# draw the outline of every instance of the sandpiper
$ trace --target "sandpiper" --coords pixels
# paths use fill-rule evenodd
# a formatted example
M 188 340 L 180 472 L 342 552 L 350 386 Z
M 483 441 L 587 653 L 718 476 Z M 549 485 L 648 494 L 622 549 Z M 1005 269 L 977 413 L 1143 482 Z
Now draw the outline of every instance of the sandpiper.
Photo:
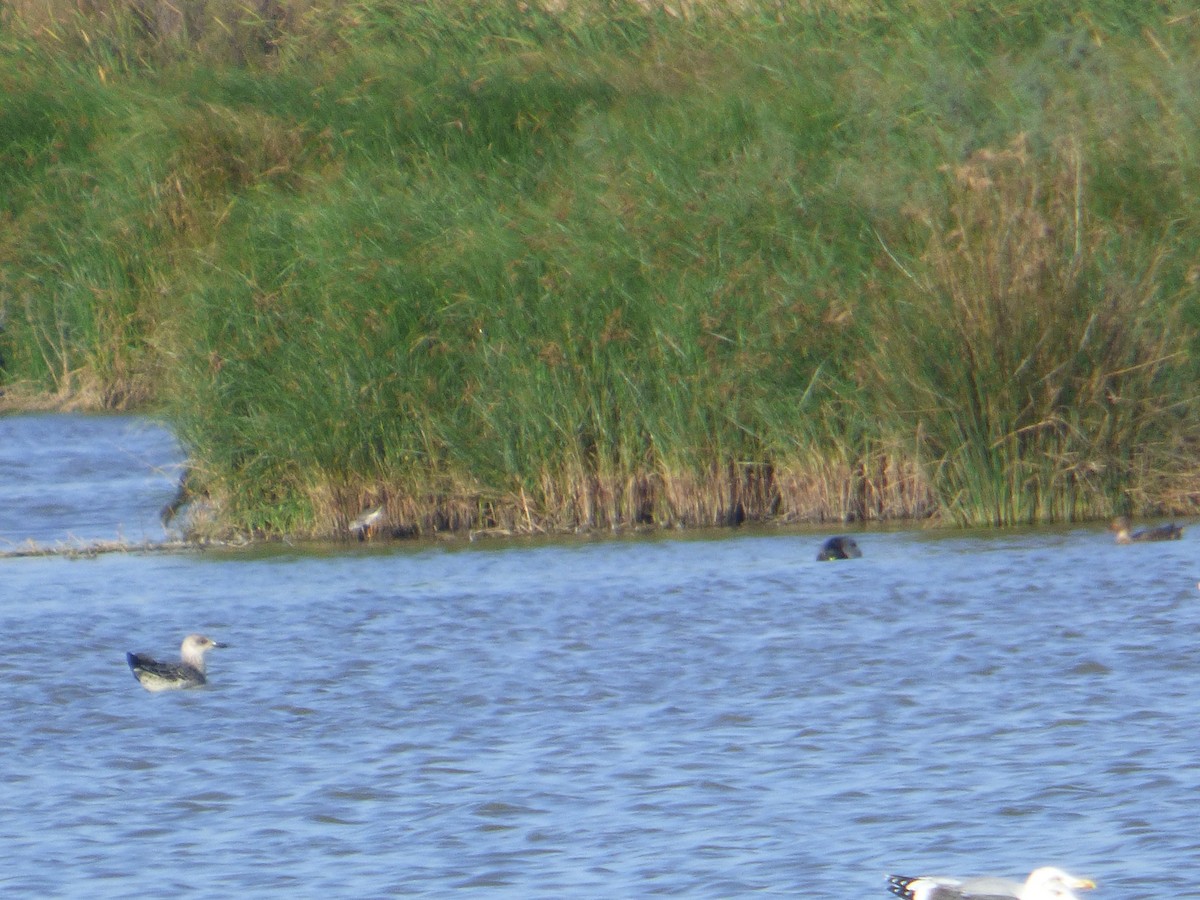
M 385 506 L 381 504 L 375 508 L 365 511 L 349 523 L 347 531 L 357 536 L 360 541 L 366 540 L 373 535 L 376 527 L 384 516 Z

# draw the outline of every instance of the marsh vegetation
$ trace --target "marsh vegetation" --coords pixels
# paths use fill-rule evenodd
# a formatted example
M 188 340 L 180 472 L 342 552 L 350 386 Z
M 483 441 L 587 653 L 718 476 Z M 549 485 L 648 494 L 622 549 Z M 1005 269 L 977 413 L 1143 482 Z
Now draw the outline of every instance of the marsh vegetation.
M 220 2 L 174 6 L 149 0 L 0 3 L 0 364 L 5 394 L 106 408 L 154 408 L 177 429 L 218 530 L 306 534 L 335 533 L 364 508 L 384 503 L 390 528 L 403 534 L 467 528 L 518 531 L 914 517 L 997 525 L 1191 509 L 1198 495 L 1197 304 L 1200 275 L 1200 16 L 1189 4 L 860 2 L 566 3 Z

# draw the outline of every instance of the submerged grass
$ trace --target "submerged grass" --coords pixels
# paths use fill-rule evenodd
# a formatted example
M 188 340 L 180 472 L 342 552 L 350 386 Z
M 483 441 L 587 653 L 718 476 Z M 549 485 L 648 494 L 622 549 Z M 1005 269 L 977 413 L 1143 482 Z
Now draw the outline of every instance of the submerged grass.
M 1003 524 L 1191 508 L 1197 496 L 1197 168 L 1197 18 L 1184 4 L 1004 4 L 885 3 L 648 5 L 614 2 L 561 5 L 364 3 L 208 5 L 175 19 L 168 5 L 111 2 L 87 7 L 1 5 L 0 199 L 0 362 L 7 391 L 26 383 L 102 406 L 156 405 L 178 429 L 220 529 L 331 534 L 364 508 L 382 503 L 397 534 L 468 528 L 506 531 L 941 516 L 953 522 Z

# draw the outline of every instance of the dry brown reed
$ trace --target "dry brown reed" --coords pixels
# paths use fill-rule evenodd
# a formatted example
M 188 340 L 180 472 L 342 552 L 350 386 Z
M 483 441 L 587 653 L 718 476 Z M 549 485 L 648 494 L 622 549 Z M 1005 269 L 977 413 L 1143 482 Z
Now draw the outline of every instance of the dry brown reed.
M 1198 437 L 1195 392 L 1179 392 L 1189 338 L 1179 303 L 1158 294 L 1160 250 L 1145 250 L 1140 238 L 1084 215 L 1085 163 L 1074 146 L 1056 147 L 1049 161 L 1033 161 L 1026 137 L 1020 134 L 1007 148 L 979 150 L 962 164 L 948 169 L 950 203 L 945 216 L 925 215 L 928 242 L 913 277 L 901 283 L 914 291 L 891 307 L 900 327 L 877 358 L 876 381 L 895 411 L 909 410 L 921 437 L 920 454 L 937 465 L 929 475 L 943 507 L 956 521 L 993 524 L 1084 518 L 1107 513 L 1136 484 L 1155 484 L 1154 472 L 1176 473 L 1181 444 L 1191 444 Z
M 645 528 L 702 528 L 754 523 L 846 522 L 928 518 L 935 510 L 934 499 L 917 466 L 889 454 L 878 453 L 867 463 L 833 465 L 815 458 L 805 465 L 795 460 L 782 467 L 732 461 L 710 468 L 703 479 L 687 468 L 602 477 L 577 468 L 571 478 L 560 472 L 544 472 L 534 485 L 503 492 L 485 491 L 465 480 L 434 493 L 415 483 L 406 487 L 403 480 L 365 486 L 358 483 L 312 485 L 305 493 L 311 513 L 308 526 L 294 531 L 312 538 L 351 537 L 346 527 L 361 511 L 383 505 L 384 515 L 378 534 L 384 537 L 430 536 L 449 532 L 479 534 L 535 534 L 586 531 L 620 531 Z

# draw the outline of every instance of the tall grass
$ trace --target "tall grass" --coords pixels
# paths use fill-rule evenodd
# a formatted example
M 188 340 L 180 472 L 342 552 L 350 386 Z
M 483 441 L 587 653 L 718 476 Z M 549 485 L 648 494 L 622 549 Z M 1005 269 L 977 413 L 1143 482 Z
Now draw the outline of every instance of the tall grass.
M 223 526 L 263 532 L 333 533 L 364 506 L 384 502 L 395 530 L 523 530 L 940 516 L 955 522 L 1002 524 L 1190 507 L 1195 497 L 1197 223 L 1196 22 L 1187 8 L 1103 3 L 954 8 L 939 3 L 709 4 L 432 5 L 377 1 L 288 7 L 209 5 L 178 22 L 154 5 L 107 4 L 34 21 L 33 8 L 6 7 L 0 169 L 8 228 L 0 238 L 3 377 L 109 405 L 157 404 L 178 429 Z
M 947 512 L 959 520 L 1000 523 L 1093 518 L 1121 505 L 1132 484 L 1146 484 L 1129 469 L 1135 458 L 1150 471 L 1168 472 L 1182 463 L 1195 406 L 1181 296 L 1160 296 L 1160 268 L 1168 252 L 1162 245 L 1104 229 L 1085 208 L 1083 160 L 1075 146 L 1053 151 L 1039 165 L 1022 136 L 1006 149 L 978 152 L 946 174 L 949 204 L 944 222 L 922 221 L 918 227 L 930 233 L 924 253 L 887 307 L 892 339 L 882 344 L 874 375 L 893 409 L 917 420 L 925 457 L 936 459 L 935 488 Z

